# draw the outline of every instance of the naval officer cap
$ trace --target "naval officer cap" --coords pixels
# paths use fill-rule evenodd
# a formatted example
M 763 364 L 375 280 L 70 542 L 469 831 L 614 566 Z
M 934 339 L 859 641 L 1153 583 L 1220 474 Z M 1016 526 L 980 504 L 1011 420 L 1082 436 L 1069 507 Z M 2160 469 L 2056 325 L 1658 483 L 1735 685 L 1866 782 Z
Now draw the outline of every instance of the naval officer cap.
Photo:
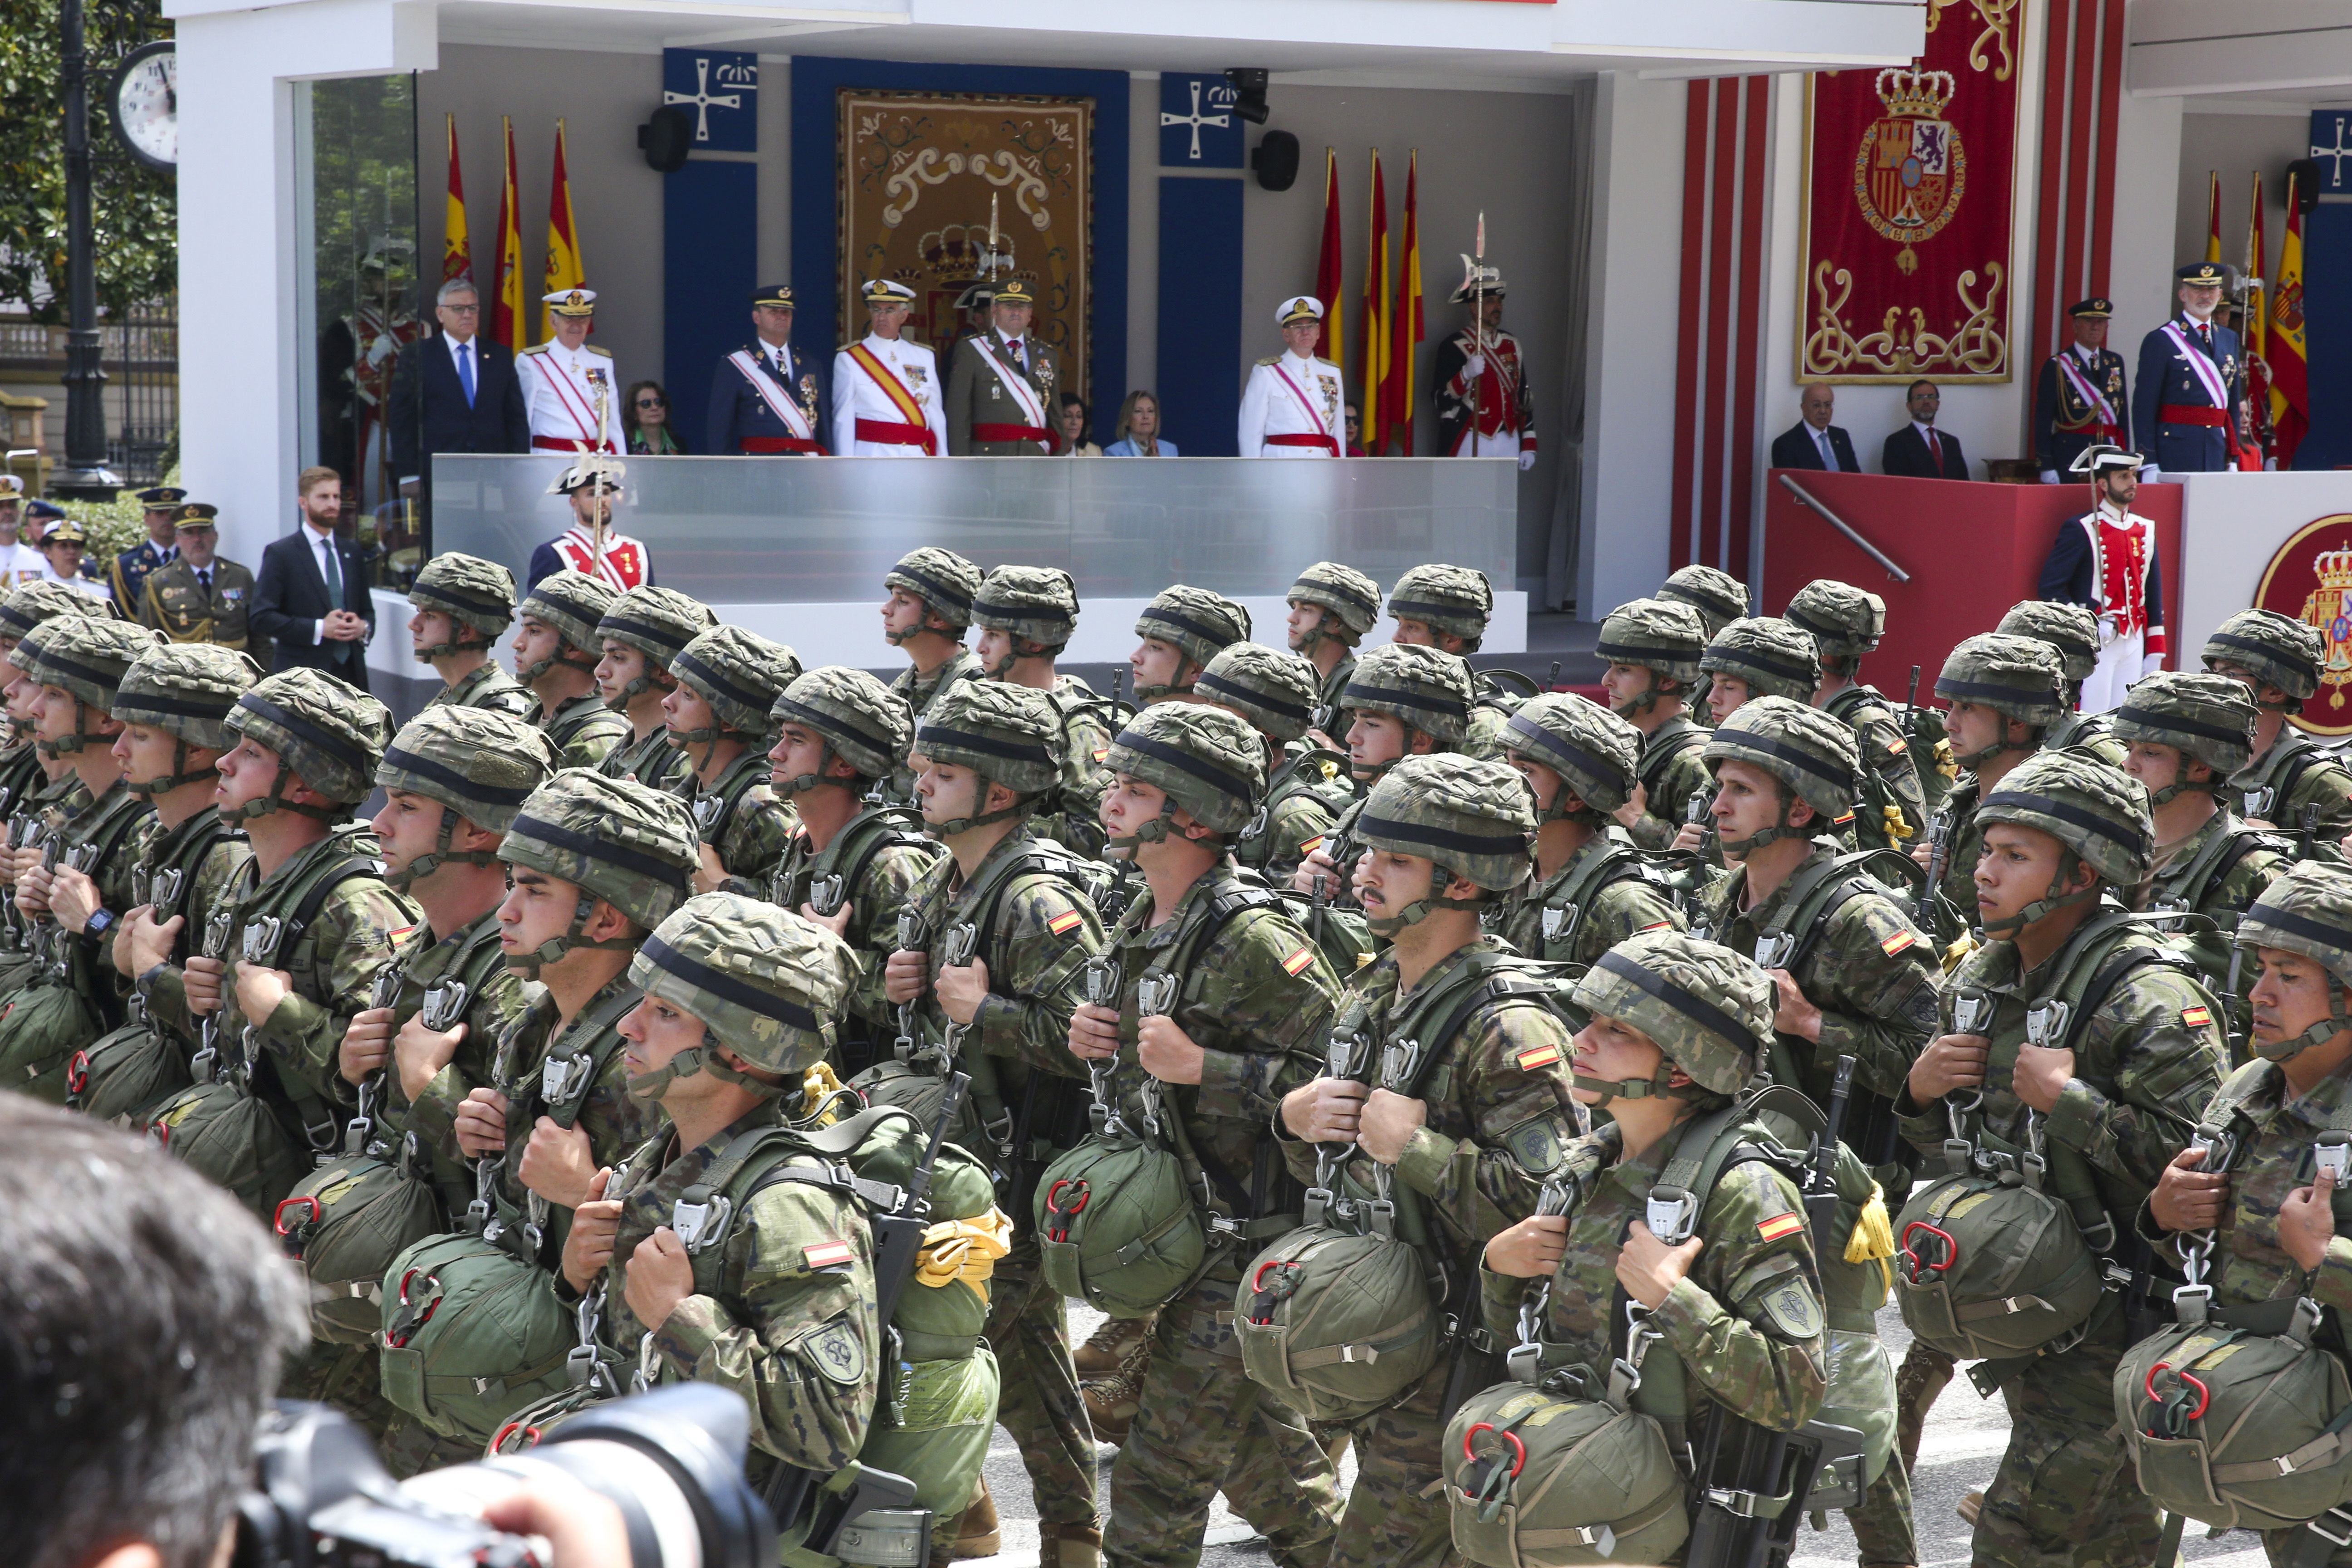
M 1301 295 L 1286 299 L 1277 308 L 1278 325 L 1286 328 L 1311 321 L 1319 322 L 1324 319 L 1325 308 L 1322 302 L 1312 296 Z
M 870 308 L 899 304 L 911 304 L 917 298 L 915 290 L 906 284 L 886 278 L 877 278 L 868 281 L 862 289 L 863 300 Z
M 776 283 L 761 286 L 754 289 L 751 302 L 754 308 L 767 308 L 793 311 L 794 304 L 792 288 L 788 283 Z
M 578 318 L 592 317 L 594 312 L 595 291 L 582 287 L 548 293 L 542 297 L 542 302 L 551 313 L 560 316 Z
M 185 500 L 188 492 L 183 488 L 168 486 L 158 486 L 137 491 L 136 498 L 146 510 L 168 510 Z

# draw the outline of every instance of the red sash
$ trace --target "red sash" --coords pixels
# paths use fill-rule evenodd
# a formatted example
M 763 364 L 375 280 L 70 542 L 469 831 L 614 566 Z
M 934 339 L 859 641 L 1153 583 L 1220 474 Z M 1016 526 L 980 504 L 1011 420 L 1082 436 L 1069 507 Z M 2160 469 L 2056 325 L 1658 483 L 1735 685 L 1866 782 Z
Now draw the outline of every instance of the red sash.
M 1340 455 L 1338 441 L 1328 435 L 1294 434 L 1265 435 L 1261 438 L 1265 446 L 1307 447 L 1321 450 L 1335 458 Z
M 2226 411 L 2217 408 L 2165 404 L 2159 405 L 2157 414 L 2157 423 L 2227 429 L 2228 422 Z
M 855 421 L 855 437 L 860 442 L 921 447 L 927 454 L 936 455 L 935 435 L 927 425 L 897 424 L 859 417 Z
M 971 436 L 974 440 L 987 442 L 1009 442 L 1034 441 L 1046 445 L 1050 448 L 1056 444 L 1053 433 L 1040 426 L 1013 424 L 976 422 L 971 427 Z
M 800 455 L 825 455 L 825 449 L 815 440 L 793 437 L 747 437 L 738 439 L 742 455 L 795 454 Z

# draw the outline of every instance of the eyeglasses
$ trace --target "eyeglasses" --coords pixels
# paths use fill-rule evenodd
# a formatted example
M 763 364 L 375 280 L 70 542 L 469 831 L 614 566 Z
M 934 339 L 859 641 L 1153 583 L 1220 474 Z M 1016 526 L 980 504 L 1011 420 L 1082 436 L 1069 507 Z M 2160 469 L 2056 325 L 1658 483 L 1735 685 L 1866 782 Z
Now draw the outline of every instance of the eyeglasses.
M 478 303 L 463 305 L 451 303 L 437 307 L 443 310 L 462 315 L 478 315 L 481 310 Z
M 635 406 L 640 410 L 656 409 L 665 406 L 664 401 L 656 397 L 642 397 L 635 400 Z

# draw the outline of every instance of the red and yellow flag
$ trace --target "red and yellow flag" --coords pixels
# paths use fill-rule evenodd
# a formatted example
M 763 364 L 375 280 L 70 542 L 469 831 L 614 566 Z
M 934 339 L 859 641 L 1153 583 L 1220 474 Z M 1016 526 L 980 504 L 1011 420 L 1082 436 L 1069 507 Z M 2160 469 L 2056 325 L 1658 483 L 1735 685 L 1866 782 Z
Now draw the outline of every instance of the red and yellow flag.
M 2218 172 L 2209 172 L 2209 232 L 2204 260 L 2218 265 L 2221 259 L 2221 209 Z
M 1334 149 L 1327 147 L 1326 211 L 1314 293 L 1324 308 L 1323 353 L 1342 372 L 1344 385 L 1343 313 L 1340 299 L 1343 274 L 1339 180 Z
M 2274 435 L 2274 454 L 2279 470 L 2290 468 L 2298 445 L 2309 427 L 2309 400 L 2304 294 L 2303 216 L 2299 210 L 2294 176 L 2290 174 L 2285 204 L 2287 218 L 2276 278 L 2268 294 L 2268 363 L 2270 370 L 2270 408 Z
M 559 118 L 555 148 L 542 294 L 551 294 L 581 287 L 584 279 L 577 242 L 566 167 L 565 123 Z M 540 313 L 540 340 L 544 342 L 552 336 L 549 312 L 543 302 Z
M 1400 443 L 1402 455 L 1412 456 L 1416 376 L 1416 347 L 1424 337 L 1423 305 L 1417 216 L 1417 148 L 1411 156 L 1402 216 L 1396 297 L 1390 321 L 1391 342 L 1382 393 L 1384 431 Z
M 1383 396 L 1390 344 L 1387 324 L 1388 310 L 1389 248 L 1385 190 L 1379 150 L 1370 153 L 1370 212 L 1368 256 L 1361 297 L 1360 388 L 1360 447 L 1367 455 L 1385 455 L 1387 444 Z
M 2259 170 L 2253 172 L 2249 232 L 2246 254 L 2246 305 L 2243 349 L 2247 377 L 2246 404 L 2252 416 L 2256 445 L 2264 446 L 2269 408 L 2270 374 L 2268 364 L 2266 241 L 2262 175 Z M 2253 454 L 2257 464 L 2267 452 Z
M 445 218 L 445 240 L 442 279 L 445 283 L 461 279 L 472 281 L 472 267 L 469 235 L 464 200 L 458 148 L 455 130 L 454 114 L 446 115 L 447 181 Z
M 521 340 L 526 319 L 520 254 L 518 183 L 515 147 L 510 118 L 502 121 L 505 146 L 504 171 L 498 224 L 498 258 L 490 337 L 517 352 L 527 346 Z

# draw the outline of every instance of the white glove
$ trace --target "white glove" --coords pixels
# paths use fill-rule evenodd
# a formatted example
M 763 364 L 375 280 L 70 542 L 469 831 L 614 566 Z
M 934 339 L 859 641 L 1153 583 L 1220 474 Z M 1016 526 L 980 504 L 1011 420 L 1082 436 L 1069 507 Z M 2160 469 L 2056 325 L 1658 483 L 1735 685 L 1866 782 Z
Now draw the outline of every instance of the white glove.
M 1523 472 L 1528 471 L 1534 465 L 1537 454 L 1531 450 L 1522 450 L 1517 458 L 1518 468 Z
M 2150 483 L 2160 482 L 2162 478 L 2161 470 L 2158 465 L 2149 463 L 2143 466 L 2139 471 L 2139 480 L 2143 483 Z
M 2144 677 L 2158 672 L 2164 666 L 2165 655 L 2160 653 L 2150 653 L 2144 655 L 2140 674 Z
M 2057 485 L 2062 481 L 2056 470 L 2042 470 L 2040 475 L 2040 482 L 2046 485 Z
M 1482 353 L 1470 354 L 1465 361 L 1463 374 L 1465 379 L 1475 379 L 1482 374 L 1485 367 L 1484 356 Z

